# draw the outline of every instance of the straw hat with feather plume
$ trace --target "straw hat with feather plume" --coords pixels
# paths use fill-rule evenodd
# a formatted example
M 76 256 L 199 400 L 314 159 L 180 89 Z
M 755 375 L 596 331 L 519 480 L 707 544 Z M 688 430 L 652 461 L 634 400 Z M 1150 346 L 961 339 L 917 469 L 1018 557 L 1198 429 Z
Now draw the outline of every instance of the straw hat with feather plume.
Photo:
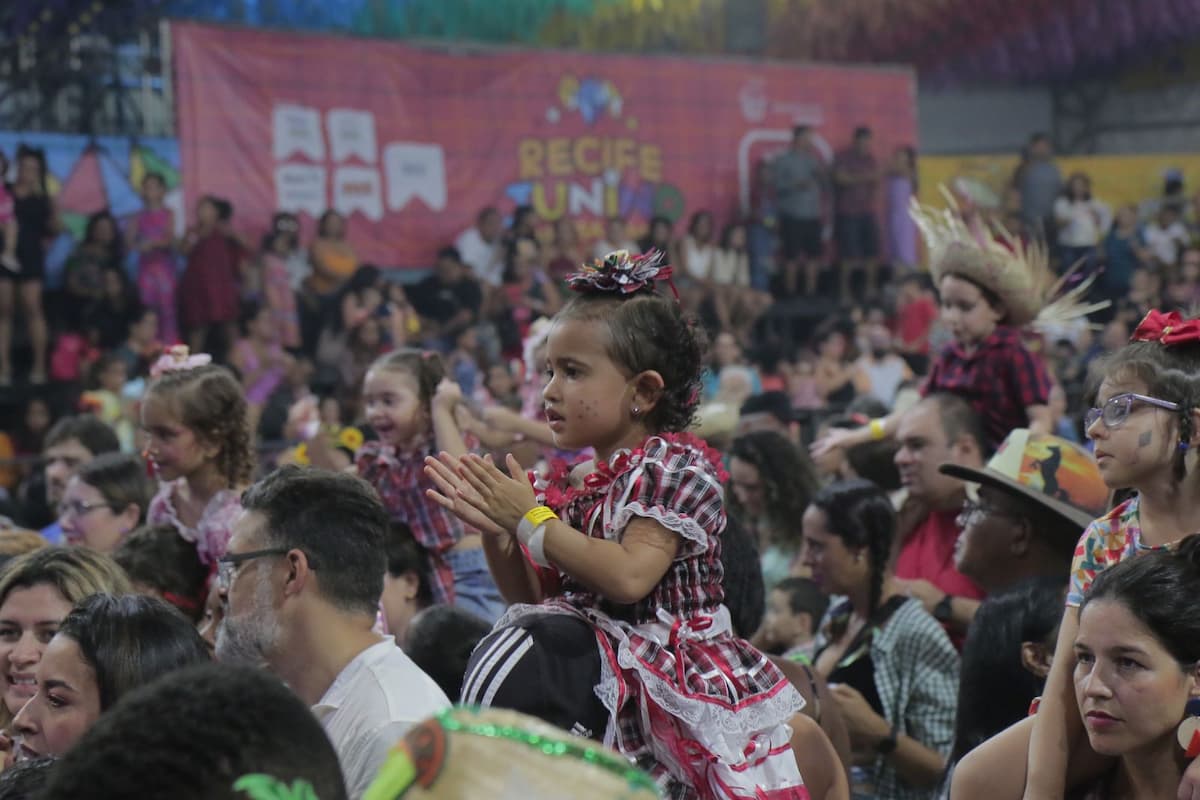
M 965 219 L 952 193 L 943 186 L 942 191 L 949 207 L 941 209 L 919 203 L 915 198 L 911 201 L 910 214 L 924 238 L 929 254 L 930 273 L 936 287 L 947 274 L 959 276 L 995 294 L 1004 305 L 1006 312 L 1005 323 L 1014 327 L 1038 326 L 1069 321 L 1108 306 L 1108 302 L 1088 303 L 1086 297 L 1096 275 L 1078 280 L 1079 264 L 1059 277 L 1051 269 L 1045 245 L 1039 241 L 1024 241 L 998 223 L 979 218 Z

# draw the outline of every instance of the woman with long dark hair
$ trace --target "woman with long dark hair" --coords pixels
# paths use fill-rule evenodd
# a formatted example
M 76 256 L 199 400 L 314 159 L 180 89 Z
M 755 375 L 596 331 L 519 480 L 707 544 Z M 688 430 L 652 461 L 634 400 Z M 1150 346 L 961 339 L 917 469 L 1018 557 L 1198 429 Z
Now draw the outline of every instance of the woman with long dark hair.
M 1058 227 L 1057 240 L 1062 269 L 1066 269 L 1076 265 L 1087 266 L 1095 259 L 1098 248 L 1112 224 L 1113 216 L 1109 206 L 1093 196 L 1091 179 L 1086 173 L 1076 172 L 1069 177 L 1062 194 L 1054 203 L 1054 215 Z
M 208 650 L 193 624 L 169 604 L 156 598 L 135 595 L 117 596 L 101 594 L 84 599 L 68 614 L 47 646 L 38 668 L 38 690 L 16 716 L 13 725 L 20 739 L 18 758 L 63 755 L 103 713 L 126 694 L 170 672 L 209 660 Z
M 12 381 L 11 352 L 15 302 L 19 300 L 34 358 L 29 377 L 31 383 L 40 384 L 46 381 L 48 330 L 42 302 L 47 240 L 59 230 L 60 225 L 55 205 L 47 190 L 47 168 L 43 151 L 22 146 L 17 153 L 17 178 L 11 189 L 18 228 L 16 253 L 19 269 L 0 268 L 0 386 Z
M 1098 800 L 1109 798 L 1167 800 L 1191 795 L 1189 787 L 1180 785 L 1185 771 L 1197 756 L 1200 721 L 1194 708 L 1200 696 L 1200 538 L 1193 534 L 1172 547 L 1143 547 L 1138 554 L 1100 572 L 1083 594 L 1072 648 L 1074 703 L 1067 708 L 1082 719 L 1088 746 L 1071 749 L 1066 796 Z M 998 740 L 970 756 L 972 775 L 954 784 L 952 797 L 978 797 L 981 776 L 1027 772 L 1016 755 L 1028 750 L 1008 736 L 1009 741 Z M 995 777 L 985 785 L 995 796 L 1008 795 L 1009 785 L 997 789 Z M 1038 713 L 1048 713 L 1045 704 Z
M 562 306 L 562 298 L 555 284 L 541 267 L 541 248 L 535 238 L 521 236 L 510 241 L 506 247 L 501 286 L 491 293 L 485 302 L 482 314 L 495 325 L 502 353 L 505 359 L 519 358 L 523 351 L 523 344 L 534 322 L 541 317 L 553 317 Z
M 817 672 L 828 681 L 849 730 L 856 767 L 851 773 L 856 793 L 874 797 L 914 800 L 933 797 L 952 741 L 959 672 L 959 659 L 944 630 L 919 602 L 898 592 L 891 573 L 890 556 L 896 529 L 895 513 L 885 493 L 869 481 L 854 480 L 832 484 L 819 492 L 803 515 L 804 563 L 823 592 L 846 597 L 830 608 L 822 622 L 813 659 Z
M 110 269 L 123 270 L 124 248 L 117 221 L 109 211 L 105 209 L 94 213 L 87 219 L 83 240 L 66 261 L 64 295 L 67 302 L 65 320 L 70 328 L 76 329 L 98 316 L 98 308 L 104 297 L 104 271 Z
M 761 555 L 763 578 L 768 591 L 781 580 L 793 574 L 799 559 L 801 544 L 800 520 L 818 486 L 816 472 L 808 453 L 775 431 L 758 431 L 738 437 L 733 443 L 730 453 L 728 502 L 731 516 L 737 518 L 752 536 Z

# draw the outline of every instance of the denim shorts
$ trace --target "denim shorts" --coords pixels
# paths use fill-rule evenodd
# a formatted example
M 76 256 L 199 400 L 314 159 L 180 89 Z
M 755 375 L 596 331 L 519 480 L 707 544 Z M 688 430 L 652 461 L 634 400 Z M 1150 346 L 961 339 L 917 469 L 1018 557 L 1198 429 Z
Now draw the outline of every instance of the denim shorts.
M 463 550 L 451 551 L 445 554 L 445 559 L 452 569 L 454 574 L 455 605 L 482 618 L 490 624 L 495 622 L 507 607 L 498 590 L 488 568 L 483 548 Z

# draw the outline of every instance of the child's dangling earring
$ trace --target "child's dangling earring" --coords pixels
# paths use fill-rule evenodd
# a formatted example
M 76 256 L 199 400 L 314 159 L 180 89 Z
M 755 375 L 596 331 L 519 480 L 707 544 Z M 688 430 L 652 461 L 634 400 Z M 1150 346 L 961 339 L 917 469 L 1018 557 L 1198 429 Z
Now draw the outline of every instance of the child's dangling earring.
M 1186 715 L 1177 728 L 1177 741 L 1185 753 L 1186 758 L 1191 760 L 1200 755 L 1200 700 L 1191 700 L 1187 705 Z

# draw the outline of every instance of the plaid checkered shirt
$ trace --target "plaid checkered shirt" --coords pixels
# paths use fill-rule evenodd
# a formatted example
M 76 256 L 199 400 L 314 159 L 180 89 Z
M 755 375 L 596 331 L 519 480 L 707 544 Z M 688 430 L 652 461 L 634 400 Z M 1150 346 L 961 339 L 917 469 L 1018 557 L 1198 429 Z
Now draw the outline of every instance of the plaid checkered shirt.
M 436 488 L 424 472 L 424 457 L 437 454 L 432 443 L 409 453 L 399 453 L 392 447 L 374 441 L 365 443 L 359 451 L 355 462 L 358 475 L 374 487 L 390 516 L 408 526 L 421 550 L 426 563 L 433 602 L 452 604 L 455 598 L 454 572 L 444 556 L 465 536 L 466 528 L 458 518 L 427 498 L 424 491 Z
M 897 731 L 944 755 L 948 755 L 953 743 L 958 694 L 960 661 L 958 655 L 941 625 L 915 599 L 908 599 L 899 606 L 881 627 L 872 633 L 870 649 L 875 685 L 887 722 L 896 727 Z M 934 790 L 911 787 L 904 783 L 888 758 L 880 755 L 873 764 L 874 797 L 892 800 L 928 800 L 936 795 Z M 815 649 L 817 653 L 828 644 L 827 634 L 830 620 L 848 612 L 844 601 L 830 609 L 823 621 Z
M 921 391 L 922 395 L 944 392 L 958 395 L 966 399 L 981 417 L 990 448 L 995 449 L 1013 429 L 1028 427 L 1029 421 L 1026 409 L 1031 406 L 1047 404 L 1049 398 L 1050 379 L 1043 360 L 1025 347 L 1018 330 L 1005 326 L 999 326 L 976 348 L 967 354 L 957 342 L 949 343 L 934 361 L 927 379 Z

